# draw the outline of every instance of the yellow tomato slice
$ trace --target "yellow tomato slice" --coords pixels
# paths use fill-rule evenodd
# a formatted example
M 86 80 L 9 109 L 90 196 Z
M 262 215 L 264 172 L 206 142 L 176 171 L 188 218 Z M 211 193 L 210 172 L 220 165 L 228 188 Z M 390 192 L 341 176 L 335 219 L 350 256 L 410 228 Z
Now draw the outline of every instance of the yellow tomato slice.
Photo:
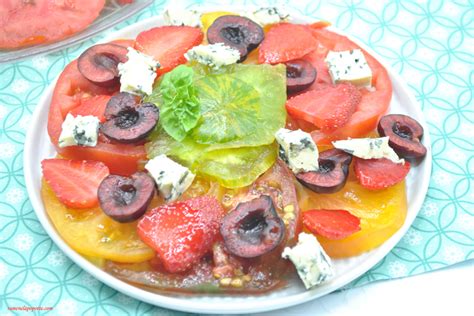
M 79 253 L 88 257 L 94 257 L 96 261 L 101 258 L 119 262 L 129 263 L 146 261 L 154 257 L 154 251 L 142 242 L 139 238 L 136 231 L 136 222 L 122 224 L 115 221 L 103 213 L 100 208 L 95 208 L 80 210 L 68 208 L 59 201 L 49 186 L 43 180 L 41 193 L 46 212 L 50 218 L 59 234 L 65 241 L 70 246 Z
M 215 12 L 210 12 L 202 14 L 201 16 L 202 30 L 205 35 L 206 35 L 208 29 L 216 19 L 222 16 L 229 15 L 236 15 L 238 14 L 226 11 L 213 11 Z
M 350 212 L 361 219 L 361 231 L 341 240 L 330 240 L 318 235 L 316 236 L 330 257 L 337 258 L 344 258 L 358 255 L 375 248 L 382 244 L 394 234 L 403 224 L 405 220 L 407 211 L 407 205 L 404 181 L 396 185 L 386 189 L 378 191 L 368 190 L 359 185 L 352 171 L 345 186 L 341 191 L 331 194 L 317 194 L 299 185 L 297 187 L 299 198 L 299 203 L 303 212 L 312 209 L 342 209 Z

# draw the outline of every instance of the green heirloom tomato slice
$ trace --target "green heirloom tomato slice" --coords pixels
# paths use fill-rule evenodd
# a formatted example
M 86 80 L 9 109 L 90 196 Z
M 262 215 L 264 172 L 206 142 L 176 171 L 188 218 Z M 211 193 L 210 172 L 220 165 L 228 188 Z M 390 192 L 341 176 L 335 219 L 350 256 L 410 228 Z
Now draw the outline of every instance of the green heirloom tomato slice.
M 258 177 L 272 166 L 276 160 L 277 156 L 277 145 L 273 144 L 255 147 L 247 147 L 217 150 L 205 153 L 200 159 L 199 171 L 202 176 L 218 182 L 222 186 L 228 188 L 237 188 L 247 186 L 253 183 Z
M 198 144 L 187 138 L 182 142 L 178 142 L 173 139 L 162 130 L 155 132 L 152 136 L 154 140 L 146 145 L 147 152 L 150 159 L 162 154 L 169 156 L 174 160 L 186 166 L 196 173 L 209 180 L 217 181 L 222 187 L 233 188 L 243 187 L 249 185 L 273 165 L 277 157 L 277 147 L 275 143 L 268 145 L 253 147 L 246 147 L 209 151 L 205 151 L 205 146 Z
M 147 152 L 147 157 L 151 159 L 162 154 L 169 156 L 174 160 L 188 167 L 189 168 L 195 164 L 195 162 L 199 160 L 201 155 L 202 155 L 208 146 L 199 144 L 198 144 L 188 137 L 180 142 L 177 141 L 167 134 L 160 125 L 150 136 L 151 141 L 146 144 L 145 148 Z
M 204 144 L 215 145 L 212 147 L 239 147 L 249 142 L 253 132 L 257 129 L 260 122 L 260 95 L 252 86 L 227 74 L 206 76 L 197 82 L 198 93 L 201 109 L 201 117 L 197 125 L 192 134 L 192 138 L 198 143 Z
M 203 76 L 197 80 L 196 85 L 201 106 L 201 118 L 196 127 L 190 135 L 196 143 L 209 145 L 208 150 L 267 145 L 273 142 L 275 132 L 280 128 L 284 127 L 286 120 L 285 104 L 286 100 L 286 70 L 284 65 L 273 66 L 269 65 L 237 65 L 229 68 L 229 72 Z
M 146 146 L 148 158 L 153 158 L 161 154 L 165 154 L 174 160 L 188 167 L 195 173 L 207 179 L 211 179 L 228 188 L 237 188 L 249 185 L 274 164 L 277 154 L 274 135 L 279 128 L 284 127 L 286 120 L 286 70 L 284 65 L 244 65 L 238 64 L 222 69 L 216 73 L 210 72 L 199 66 L 193 66 L 195 73 L 195 85 L 200 103 L 201 116 L 195 128 L 181 141 L 175 140 L 166 133 L 161 125 L 149 137 L 150 141 Z M 162 98 L 157 93 L 156 102 Z

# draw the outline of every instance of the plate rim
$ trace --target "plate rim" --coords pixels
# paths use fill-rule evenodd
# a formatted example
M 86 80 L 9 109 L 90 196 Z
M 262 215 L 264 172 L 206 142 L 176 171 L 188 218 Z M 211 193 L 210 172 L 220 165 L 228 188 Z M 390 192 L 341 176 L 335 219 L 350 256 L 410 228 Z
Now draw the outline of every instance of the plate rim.
M 76 264 L 105 284 L 118 291 L 141 301 L 157 306 L 186 312 L 220 314 L 225 313 L 229 314 L 265 312 L 298 305 L 325 295 L 342 287 L 357 278 L 377 264 L 381 260 L 392 250 L 411 226 L 420 210 L 428 190 L 432 166 L 431 145 L 429 130 L 420 105 L 413 109 L 425 131 L 423 138 L 423 142 L 428 151 L 426 158 L 423 162 L 425 175 L 422 180 L 422 186 L 415 197 L 414 206 L 416 210 L 408 214 L 402 227 L 384 243 L 372 251 L 376 252 L 375 256 L 369 257 L 359 266 L 347 273 L 338 276 L 336 285 L 329 283 L 324 286 L 311 290 L 276 298 L 269 296 L 264 300 L 248 300 L 243 307 L 240 302 L 232 302 L 224 298 L 221 302 L 211 301 L 190 300 L 185 297 L 174 297 L 158 294 L 141 289 L 120 280 L 94 265 L 74 250 L 60 237 L 46 213 L 40 195 L 34 187 L 32 156 L 37 127 L 43 125 L 43 130 L 47 122 L 40 122 L 39 118 L 45 109 L 47 101 L 52 94 L 59 75 L 57 76 L 44 91 L 34 111 L 24 145 L 23 161 L 25 182 L 29 198 L 35 212 L 42 226 L 56 245 Z M 396 82 L 401 93 L 408 97 L 410 104 L 419 105 L 406 83 L 383 58 L 362 42 L 349 34 L 331 26 L 330 30 L 347 37 L 369 53 L 386 68 L 392 82 Z M 153 22 L 160 24 L 162 19 L 161 14 L 132 24 L 114 32 L 99 42 L 106 42 L 113 39 L 122 38 L 121 34 L 137 29 L 145 30 Z M 296 19 L 311 22 L 312 17 L 304 15 L 297 11 L 290 10 L 291 16 Z M 230 10 L 237 11 L 242 11 L 242 6 L 229 5 Z M 217 7 L 198 7 L 203 12 L 207 12 Z

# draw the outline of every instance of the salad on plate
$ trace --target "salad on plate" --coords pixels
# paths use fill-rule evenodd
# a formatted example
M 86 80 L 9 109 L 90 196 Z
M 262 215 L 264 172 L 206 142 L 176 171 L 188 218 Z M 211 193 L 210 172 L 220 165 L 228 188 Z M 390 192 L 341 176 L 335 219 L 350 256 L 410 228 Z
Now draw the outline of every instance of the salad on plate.
M 125 39 L 94 45 L 65 67 L 57 80 L 50 105 L 47 126 L 49 137 L 57 152 L 56 157 L 42 160 L 43 179 L 41 193 L 45 210 L 60 236 L 71 248 L 108 273 L 128 283 L 154 292 L 231 293 L 262 293 L 281 288 L 296 274 L 307 289 L 316 287 L 337 275 L 332 260 L 358 256 L 383 244 L 404 224 L 407 208 L 405 177 L 428 152 L 422 143 L 423 127 L 414 119 L 404 114 L 387 114 L 392 96 L 392 83 L 386 70 L 377 60 L 348 38 L 328 29 L 329 23 L 321 21 L 310 24 L 295 24 L 289 15 L 277 8 L 263 8 L 247 12 L 201 11 L 169 9 L 164 14 L 166 25 L 145 30 L 133 39 Z

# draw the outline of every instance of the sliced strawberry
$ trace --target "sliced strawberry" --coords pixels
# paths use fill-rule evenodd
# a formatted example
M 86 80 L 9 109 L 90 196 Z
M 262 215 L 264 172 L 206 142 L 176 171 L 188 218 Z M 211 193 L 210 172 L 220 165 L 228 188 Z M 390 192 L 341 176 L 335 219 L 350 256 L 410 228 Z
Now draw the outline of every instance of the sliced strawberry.
M 45 181 L 49 184 L 59 200 L 68 207 L 75 208 L 90 208 L 98 205 L 98 201 L 97 190 L 102 180 L 109 175 L 109 170 L 107 166 L 101 162 L 84 160 L 48 159 L 42 160 L 42 168 Z
M 331 210 L 322 209 L 318 210 L 310 210 L 303 213 L 303 223 L 308 230 L 315 234 L 320 235 L 329 239 L 336 240 L 345 238 L 359 231 L 360 231 L 360 219 L 349 212 L 345 210 Z
M 377 159 L 363 159 L 354 157 L 354 170 L 359 183 L 364 187 L 371 190 L 379 190 L 387 188 L 396 184 L 404 180 L 410 169 L 410 163 L 406 161 L 404 164 L 399 163 L 395 163 L 390 160 L 385 158 Z
M 273 64 L 286 62 L 290 60 L 301 58 L 317 48 L 318 42 L 312 34 L 312 33 L 307 26 L 295 24 L 282 23 L 272 27 L 265 36 L 265 38 L 259 48 L 259 63 L 268 63 Z
M 221 221 L 224 214 L 224 211 L 220 204 L 214 197 L 208 196 L 203 196 L 182 202 L 177 202 L 155 208 L 146 214 L 139 222 L 137 227 L 140 238 L 149 246 L 155 250 L 165 269 L 172 273 L 185 271 L 200 260 L 211 248 L 218 235 Z
M 321 83 L 315 89 L 296 96 L 288 100 L 286 104 L 286 108 L 289 114 L 295 118 L 304 120 L 313 124 L 318 127 L 324 132 L 328 132 L 333 131 L 340 127 L 344 126 L 349 120 L 351 116 L 355 111 L 357 106 L 361 99 L 361 94 L 357 88 L 351 84 L 340 84 L 334 85 Z
M 105 118 L 104 114 L 106 106 L 111 97 L 107 95 L 100 95 L 89 98 L 82 100 L 80 105 L 69 112 L 71 114 L 75 117 L 79 115 L 84 116 L 90 115 L 95 116 L 99 118 L 100 122 L 104 122 Z
M 175 67 L 186 62 L 184 55 L 188 50 L 197 45 L 201 44 L 204 35 L 200 29 L 187 26 L 161 26 L 142 32 L 137 36 L 135 44 L 136 49 L 148 55 L 152 56 L 159 62 L 161 66 L 158 70 L 158 73 L 161 74 L 169 71 Z

